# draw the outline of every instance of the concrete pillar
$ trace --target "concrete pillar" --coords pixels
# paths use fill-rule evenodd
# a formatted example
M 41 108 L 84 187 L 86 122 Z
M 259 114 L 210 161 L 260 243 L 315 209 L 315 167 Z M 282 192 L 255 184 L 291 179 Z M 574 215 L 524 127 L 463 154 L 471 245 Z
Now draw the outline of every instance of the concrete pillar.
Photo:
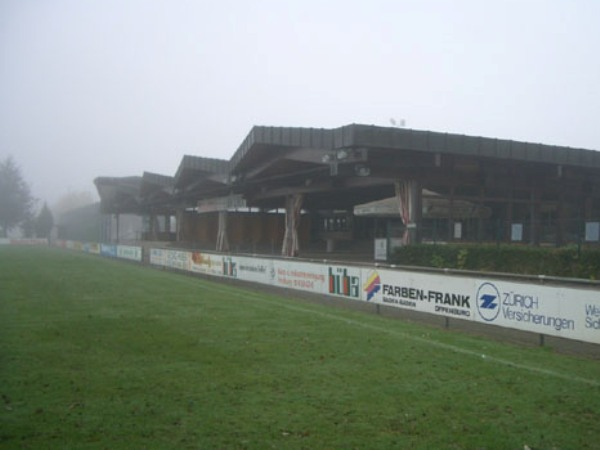
M 539 193 L 534 187 L 531 191 L 530 202 L 530 244 L 535 246 L 539 245 L 539 235 L 540 227 L 539 212 L 540 206 Z
M 115 242 L 118 244 L 120 240 L 120 214 L 118 213 L 115 214 L 116 222 L 116 238 Z
M 398 202 L 400 216 L 406 228 L 403 238 L 404 245 L 416 243 L 420 242 L 420 232 L 419 228 L 421 223 L 422 213 L 422 196 L 421 183 L 416 180 L 398 180 L 395 184 L 396 197 Z
M 219 211 L 218 216 L 218 224 L 217 241 L 216 250 L 220 252 L 225 252 L 229 251 L 229 245 L 227 233 L 227 225 L 228 213 L 225 209 L 225 211 Z
M 298 229 L 300 224 L 300 215 L 303 199 L 302 194 L 294 194 L 286 197 L 285 204 L 285 230 L 282 248 L 282 255 L 284 256 L 293 257 L 298 255 L 299 249 Z

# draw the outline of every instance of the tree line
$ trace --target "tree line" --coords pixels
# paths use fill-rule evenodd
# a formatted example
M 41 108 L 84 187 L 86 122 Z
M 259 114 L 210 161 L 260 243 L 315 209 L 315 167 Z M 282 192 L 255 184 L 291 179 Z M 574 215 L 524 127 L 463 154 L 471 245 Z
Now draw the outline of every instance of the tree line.
M 54 224 L 53 214 L 45 201 L 37 216 L 34 211 L 37 201 L 31 193 L 30 187 L 23 177 L 20 169 L 13 158 L 9 156 L 0 162 L 0 237 L 6 238 L 11 230 L 20 228 L 25 237 L 35 237 L 45 238 L 50 237 Z

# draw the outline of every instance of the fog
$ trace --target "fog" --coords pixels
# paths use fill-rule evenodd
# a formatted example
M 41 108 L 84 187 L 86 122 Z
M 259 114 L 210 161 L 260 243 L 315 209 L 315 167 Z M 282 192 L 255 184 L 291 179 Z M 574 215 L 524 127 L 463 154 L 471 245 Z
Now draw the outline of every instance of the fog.
M 436 1 L 272 0 L 236 1 L 132 0 L 3 0 L 0 5 L 0 160 L 12 154 L 37 197 L 52 204 L 67 192 L 94 191 L 94 177 L 140 175 L 146 170 L 173 176 L 184 154 L 230 159 L 253 125 L 336 127 L 351 123 L 390 126 L 391 121 L 405 121 L 408 128 L 486 136 L 600 150 L 600 2 L 593 0 Z

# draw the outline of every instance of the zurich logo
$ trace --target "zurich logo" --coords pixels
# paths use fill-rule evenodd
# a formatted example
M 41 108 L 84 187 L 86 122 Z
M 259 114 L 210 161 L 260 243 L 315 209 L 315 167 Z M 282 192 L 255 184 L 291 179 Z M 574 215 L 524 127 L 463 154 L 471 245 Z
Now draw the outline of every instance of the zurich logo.
M 500 293 L 494 284 L 487 282 L 480 285 L 477 294 L 477 308 L 480 316 L 486 321 L 492 321 L 496 319 L 500 311 Z

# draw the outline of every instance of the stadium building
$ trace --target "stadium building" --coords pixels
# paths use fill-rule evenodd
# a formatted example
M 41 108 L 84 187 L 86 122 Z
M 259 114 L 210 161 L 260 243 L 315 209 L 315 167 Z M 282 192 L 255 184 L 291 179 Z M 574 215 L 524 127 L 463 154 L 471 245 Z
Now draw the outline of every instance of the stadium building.
M 372 252 L 374 239 L 383 238 L 393 246 L 424 242 L 508 242 L 536 245 L 561 245 L 572 243 L 598 245 L 600 238 L 600 152 L 590 150 L 436 132 L 353 124 L 334 129 L 293 128 L 257 126 L 253 128 L 230 159 L 224 160 L 185 155 L 173 176 L 148 173 L 135 177 L 98 177 L 95 182 L 101 201 L 101 213 L 114 216 L 118 231 L 119 215 L 134 214 L 143 217 L 142 240 L 168 242 L 176 246 L 224 251 L 279 254 L 294 256 L 305 253 L 333 253 Z

